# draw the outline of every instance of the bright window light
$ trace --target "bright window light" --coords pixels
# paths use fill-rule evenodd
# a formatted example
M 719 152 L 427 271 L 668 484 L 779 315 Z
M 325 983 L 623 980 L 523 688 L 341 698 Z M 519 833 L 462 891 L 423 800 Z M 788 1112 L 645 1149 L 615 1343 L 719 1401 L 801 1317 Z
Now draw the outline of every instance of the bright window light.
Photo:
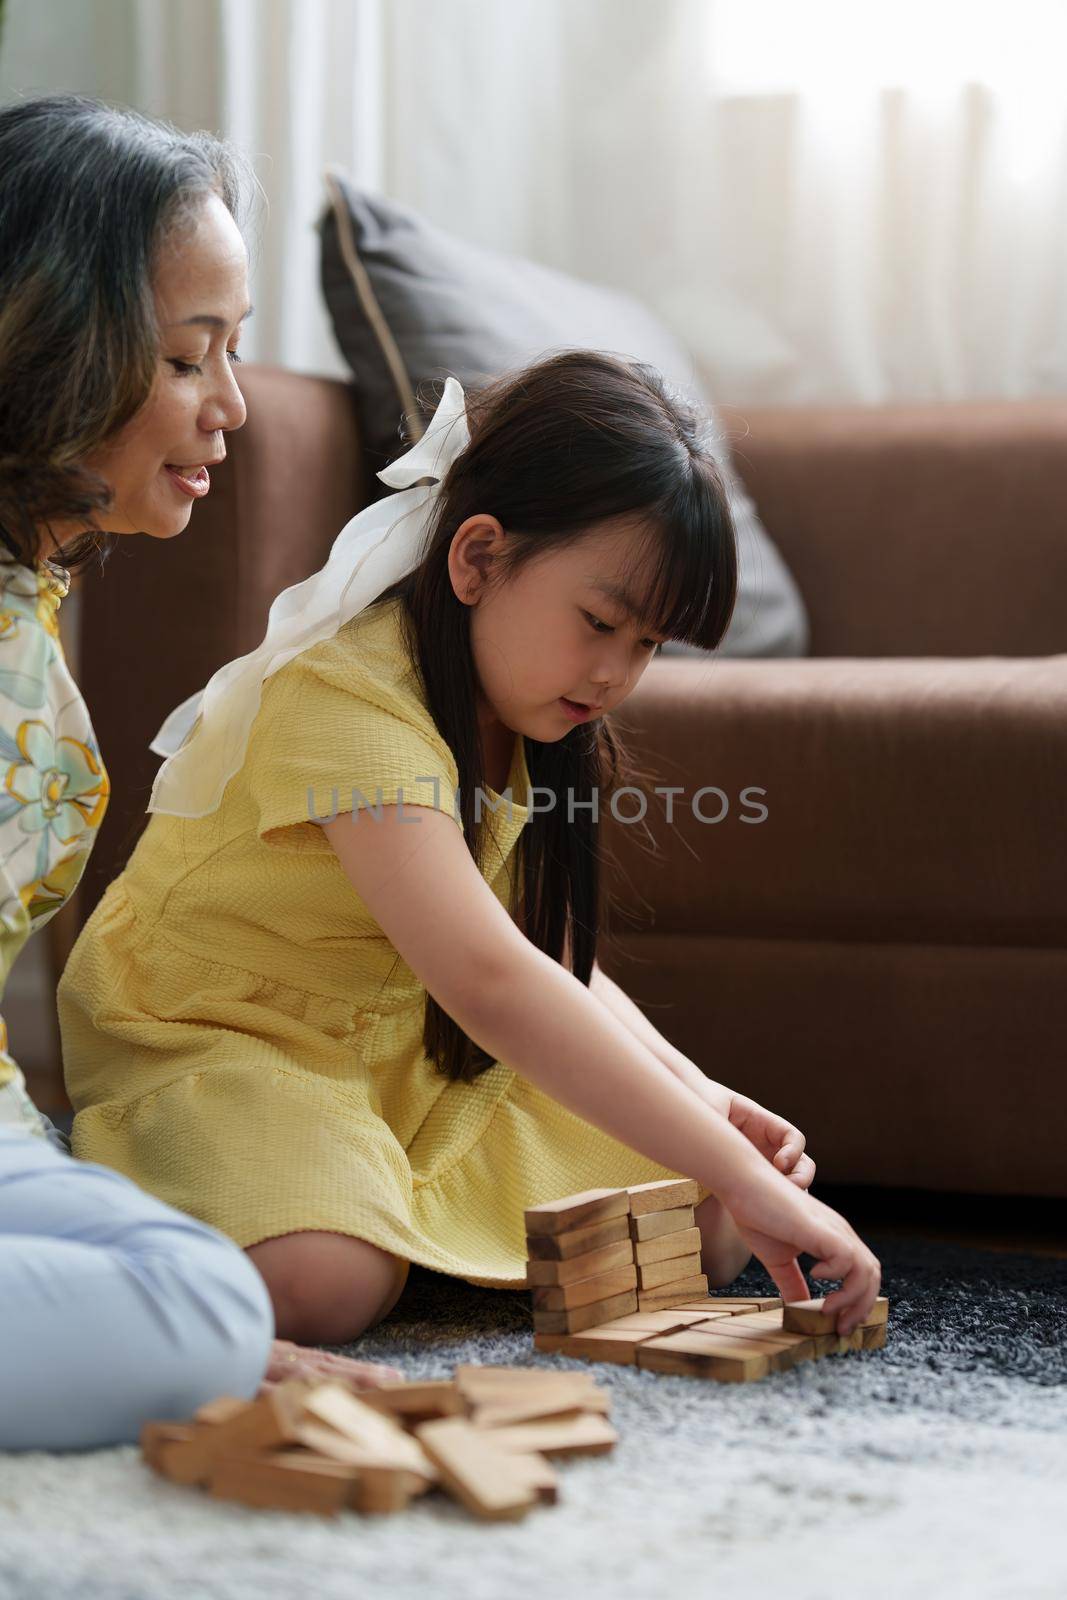
M 973 83 L 1026 94 L 1062 91 L 1063 64 L 1067 57 L 1067 2 L 1058 0 L 902 0 L 879 4 L 874 0 L 710 0 L 707 6 L 707 65 L 715 94 L 749 96 L 824 89 L 836 92 L 898 87 L 936 91 Z

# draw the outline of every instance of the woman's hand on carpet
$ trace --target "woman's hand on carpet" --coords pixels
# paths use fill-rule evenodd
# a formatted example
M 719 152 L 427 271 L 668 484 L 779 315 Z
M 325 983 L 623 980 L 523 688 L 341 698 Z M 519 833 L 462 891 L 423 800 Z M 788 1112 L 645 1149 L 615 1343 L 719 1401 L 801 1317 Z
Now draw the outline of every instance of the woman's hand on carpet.
M 824 1310 L 838 1314 L 837 1333 L 849 1334 L 871 1310 L 880 1290 L 881 1268 L 878 1260 L 839 1213 L 786 1180 L 776 1171 L 757 1165 L 741 1189 L 718 1196 L 731 1214 L 739 1234 L 768 1271 L 786 1302 L 810 1298 L 810 1289 L 796 1256 L 804 1252 L 816 1258 L 810 1270 L 813 1277 L 843 1279 L 841 1288 L 825 1296 Z
M 317 1381 L 340 1381 L 356 1391 L 375 1388 L 386 1382 L 402 1380 L 403 1374 L 391 1365 L 358 1360 L 318 1349 L 300 1346 L 287 1340 L 275 1340 L 272 1345 L 269 1361 L 259 1393 L 264 1394 L 281 1382 L 295 1378 Z
M 814 1160 L 805 1152 L 805 1135 L 787 1120 L 768 1110 L 744 1095 L 732 1091 L 728 1119 L 782 1175 L 801 1189 L 809 1189 L 816 1171 Z

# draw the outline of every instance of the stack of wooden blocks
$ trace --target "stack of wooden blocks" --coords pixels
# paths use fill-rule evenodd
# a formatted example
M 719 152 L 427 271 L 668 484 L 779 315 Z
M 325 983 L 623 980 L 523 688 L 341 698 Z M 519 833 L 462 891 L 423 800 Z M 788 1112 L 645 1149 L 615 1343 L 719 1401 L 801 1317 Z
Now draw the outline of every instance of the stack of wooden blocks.
M 536 1505 L 558 1501 L 558 1479 L 547 1457 L 606 1453 L 618 1438 L 608 1419 L 609 1397 L 587 1373 L 463 1364 L 451 1380 L 389 1383 L 356 1394 L 340 1382 L 285 1382 L 253 1401 L 223 1395 L 201 1407 L 189 1423 L 154 1421 L 143 1425 L 140 1448 L 147 1464 L 174 1483 L 205 1488 L 214 1496 L 253 1506 L 333 1515 L 344 1507 L 366 1513 L 391 1513 L 405 1508 L 412 1498 L 439 1487 L 477 1515 L 494 1520 L 519 1518 Z
M 552 1334 L 574 1333 L 633 1312 L 663 1309 L 707 1292 L 707 1280 L 700 1270 L 700 1235 L 693 1212 L 700 1191 L 692 1180 L 667 1180 L 626 1189 L 594 1190 L 526 1210 L 525 1217 L 528 1250 L 527 1281 L 532 1290 L 535 1331 Z
M 693 1216 L 699 1188 L 689 1180 L 668 1180 L 626 1189 L 589 1191 L 526 1210 L 528 1284 L 533 1292 L 534 1347 L 542 1351 L 724 1381 L 750 1381 L 807 1360 L 851 1350 L 879 1348 L 886 1343 L 888 1300 L 879 1296 L 866 1321 L 845 1337 L 835 1333 L 835 1315 L 823 1312 L 821 1299 L 786 1305 L 777 1297 L 708 1295 L 706 1277 L 700 1273 L 700 1235 Z

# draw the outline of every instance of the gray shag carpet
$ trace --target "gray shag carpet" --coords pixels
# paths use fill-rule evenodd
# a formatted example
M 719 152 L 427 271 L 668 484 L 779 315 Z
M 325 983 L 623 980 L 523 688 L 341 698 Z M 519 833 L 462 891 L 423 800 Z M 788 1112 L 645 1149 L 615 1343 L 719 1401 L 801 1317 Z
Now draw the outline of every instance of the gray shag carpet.
M 480 1523 L 443 1495 L 429 1495 L 394 1517 L 326 1519 L 243 1509 L 164 1482 L 144 1468 L 133 1446 L 83 1454 L 0 1455 L 0 1600 L 344 1600 L 376 1594 L 395 1600 L 669 1600 L 775 1592 L 797 1599 L 1064 1600 L 1067 1595 L 1067 1261 L 872 1236 L 891 1308 L 887 1348 L 825 1359 L 746 1385 L 721 1384 L 539 1354 L 532 1347 L 529 1295 L 486 1290 L 415 1267 L 393 1315 L 349 1352 L 396 1363 L 409 1377 L 442 1377 L 466 1361 L 592 1370 L 611 1393 L 619 1444 L 606 1456 L 558 1462 L 562 1497 L 516 1523 Z M 772 1292 L 761 1268 L 748 1269 L 730 1292 Z

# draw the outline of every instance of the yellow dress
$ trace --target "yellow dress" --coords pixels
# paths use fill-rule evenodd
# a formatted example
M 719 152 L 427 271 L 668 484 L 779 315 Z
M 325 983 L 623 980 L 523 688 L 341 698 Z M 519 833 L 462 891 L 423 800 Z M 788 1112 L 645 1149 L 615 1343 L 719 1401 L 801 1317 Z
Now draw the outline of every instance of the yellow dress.
M 197 821 L 155 814 L 123 873 L 110 885 L 75 946 L 58 989 L 66 1078 L 74 1110 L 74 1156 L 112 1166 L 170 1204 L 217 1227 L 243 1247 L 294 1230 L 328 1230 L 362 1238 L 409 1260 L 482 1286 L 516 1288 L 525 1281 L 525 1208 L 595 1186 L 626 1186 L 677 1176 L 572 1113 L 501 1061 L 467 1085 L 439 1076 L 422 1048 L 425 990 L 358 897 L 314 816 L 358 806 L 393 802 L 453 809 L 458 769 L 426 706 L 421 676 L 405 650 L 399 599 L 376 603 L 266 680 L 243 766 L 229 782 L 218 811 Z M 500 809 L 486 812 L 495 842 L 482 871 L 503 905 L 513 911 L 519 837 L 528 817 L 529 778 L 520 736 Z

